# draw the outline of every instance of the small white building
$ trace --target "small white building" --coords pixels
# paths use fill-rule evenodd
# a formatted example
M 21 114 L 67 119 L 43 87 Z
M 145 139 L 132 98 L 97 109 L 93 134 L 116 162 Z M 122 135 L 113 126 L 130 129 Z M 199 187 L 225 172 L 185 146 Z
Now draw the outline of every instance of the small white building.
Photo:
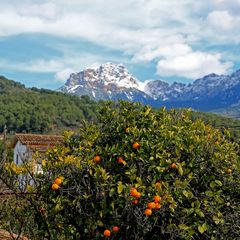
M 14 162 L 16 165 L 20 165 L 27 161 L 31 160 L 32 159 L 32 155 L 37 152 L 41 154 L 44 154 L 48 149 L 60 144 L 64 141 L 62 136 L 55 135 L 51 135 L 31 134 L 15 134 L 13 142 L 14 156 Z

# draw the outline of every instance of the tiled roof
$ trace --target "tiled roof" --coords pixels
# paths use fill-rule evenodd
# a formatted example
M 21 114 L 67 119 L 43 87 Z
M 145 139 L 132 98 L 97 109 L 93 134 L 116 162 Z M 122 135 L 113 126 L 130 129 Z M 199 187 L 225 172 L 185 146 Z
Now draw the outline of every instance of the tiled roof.
M 45 151 L 49 148 L 53 147 L 62 143 L 63 141 L 63 137 L 58 135 L 50 135 L 32 134 L 15 134 L 13 145 L 14 148 L 16 144 L 18 140 L 19 141 L 24 145 L 28 146 L 28 148 L 32 149 L 32 150 L 44 152 Z

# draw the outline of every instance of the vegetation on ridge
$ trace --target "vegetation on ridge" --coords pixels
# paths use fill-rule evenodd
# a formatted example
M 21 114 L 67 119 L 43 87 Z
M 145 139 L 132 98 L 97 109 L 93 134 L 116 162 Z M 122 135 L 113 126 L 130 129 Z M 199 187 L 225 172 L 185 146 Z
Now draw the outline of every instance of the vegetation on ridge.
M 34 132 L 41 133 L 61 131 L 63 129 L 75 129 L 79 127 L 84 120 L 91 121 L 96 119 L 96 113 L 97 103 L 91 100 L 86 96 L 80 98 L 75 96 L 68 95 L 58 92 L 42 89 L 33 88 L 31 89 L 27 89 L 22 85 L 13 81 L 7 80 L 0 76 L 0 133 L 3 129 L 5 124 L 10 132 Z

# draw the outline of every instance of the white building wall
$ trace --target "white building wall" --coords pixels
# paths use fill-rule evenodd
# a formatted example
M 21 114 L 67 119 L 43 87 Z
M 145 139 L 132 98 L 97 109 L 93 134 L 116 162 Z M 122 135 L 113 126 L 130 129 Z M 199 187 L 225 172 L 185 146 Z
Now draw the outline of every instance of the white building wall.
M 14 149 L 14 163 L 18 165 L 21 165 L 22 164 L 24 160 L 30 160 L 31 158 L 31 152 L 29 152 L 25 144 L 24 146 L 20 141 L 18 141 L 15 146 Z

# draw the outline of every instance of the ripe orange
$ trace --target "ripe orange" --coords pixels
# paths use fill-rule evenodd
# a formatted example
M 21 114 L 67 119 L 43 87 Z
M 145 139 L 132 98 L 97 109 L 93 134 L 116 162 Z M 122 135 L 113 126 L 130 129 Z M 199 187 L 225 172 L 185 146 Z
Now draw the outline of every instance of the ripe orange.
M 162 207 L 160 203 L 156 203 L 155 205 L 155 209 L 158 210 Z
M 59 189 L 59 184 L 58 186 L 55 182 L 53 185 L 52 183 L 51 189 L 55 191 L 55 190 Z
M 153 202 L 151 202 L 147 204 L 147 207 L 150 209 L 154 209 L 155 207 L 155 203 Z
M 140 198 L 141 197 L 141 193 L 139 192 L 137 192 L 135 196 L 136 198 Z
M 132 144 L 132 148 L 135 149 L 139 149 L 140 148 L 140 144 L 136 142 Z
M 118 232 L 120 228 L 117 226 L 115 226 L 112 228 L 113 232 L 117 233 Z
M 107 229 L 104 231 L 104 236 L 106 237 L 110 237 L 111 233 L 111 231 Z
M 137 203 L 138 205 L 138 199 L 135 199 L 131 202 L 136 205 Z
M 150 216 L 152 214 L 152 210 L 147 208 L 144 212 L 146 216 Z
M 225 171 L 229 174 L 232 174 L 232 169 L 228 168 L 230 169 L 228 169 Z
M 161 197 L 157 195 L 155 197 L 154 195 L 154 199 L 153 197 L 155 203 L 159 203 L 161 201 Z
M 176 163 L 172 163 L 171 166 L 172 169 L 176 169 L 177 167 Z
M 130 195 L 135 197 L 136 196 L 138 192 L 136 188 L 131 188 L 130 193 Z
M 93 160 L 96 162 L 100 162 L 101 161 L 101 157 L 98 155 L 96 155 Z
M 159 189 L 157 190 L 161 189 L 161 183 L 160 182 L 156 182 L 155 185 L 156 189 Z
M 117 159 L 118 163 L 120 163 L 124 164 L 125 161 L 124 160 L 122 157 L 118 157 L 118 161 Z
M 125 130 L 125 133 L 129 133 L 130 131 L 129 127 L 128 129 L 127 127 Z
M 61 185 L 62 181 L 62 179 L 60 178 L 56 178 L 54 182 L 55 184 L 60 185 Z

